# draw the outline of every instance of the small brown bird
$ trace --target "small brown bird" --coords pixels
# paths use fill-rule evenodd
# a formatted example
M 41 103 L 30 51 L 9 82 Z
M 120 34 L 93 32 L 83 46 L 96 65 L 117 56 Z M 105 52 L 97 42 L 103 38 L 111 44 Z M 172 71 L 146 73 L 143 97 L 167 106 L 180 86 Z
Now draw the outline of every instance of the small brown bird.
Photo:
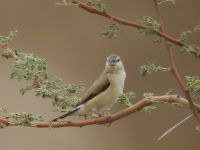
M 74 109 L 67 113 L 63 115 L 52 120 L 52 122 L 54 122 L 60 119 L 62 119 L 70 115 L 74 114 L 81 115 L 85 115 L 92 114 L 101 115 L 106 111 L 108 110 L 116 103 L 119 96 L 123 92 L 126 75 L 123 64 L 119 56 L 115 55 L 111 55 L 107 57 L 105 69 L 100 76 L 92 85 L 87 91 L 84 95 L 81 100 Z

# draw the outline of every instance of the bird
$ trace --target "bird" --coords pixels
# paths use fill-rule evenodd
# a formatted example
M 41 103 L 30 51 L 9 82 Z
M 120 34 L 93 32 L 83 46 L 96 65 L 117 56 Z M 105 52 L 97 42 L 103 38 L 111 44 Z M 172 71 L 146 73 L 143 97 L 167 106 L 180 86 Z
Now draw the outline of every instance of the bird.
M 63 115 L 51 120 L 51 122 L 54 122 L 64 118 L 71 115 L 76 115 L 85 116 L 89 114 L 94 114 L 98 116 L 103 116 L 104 112 L 105 112 L 111 109 L 113 105 L 117 103 L 117 98 L 118 100 L 119 95 L 123 93 L 124 86 L 125 82 L 126 74 L 123 63 L 120 57 L 116 55 L 109 55 L 106 60 L 106 63 L 105 68 L 103 71 L 94 83 L 90 86 L 81 99 L 81 101 L 70 111 Z

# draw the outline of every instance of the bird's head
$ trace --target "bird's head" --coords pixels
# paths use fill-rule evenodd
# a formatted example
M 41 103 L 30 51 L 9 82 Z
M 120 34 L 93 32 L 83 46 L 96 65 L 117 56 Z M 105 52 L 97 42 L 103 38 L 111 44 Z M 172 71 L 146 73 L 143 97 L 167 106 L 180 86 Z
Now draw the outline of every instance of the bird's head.
M 115 55 L 110 55 L 107 57 L 106 64 L 106 68 L 109 69 L 118 69 L 116 70 L 120 69 L 124 69 L 124 68 L 123 64 L 119 56 Z

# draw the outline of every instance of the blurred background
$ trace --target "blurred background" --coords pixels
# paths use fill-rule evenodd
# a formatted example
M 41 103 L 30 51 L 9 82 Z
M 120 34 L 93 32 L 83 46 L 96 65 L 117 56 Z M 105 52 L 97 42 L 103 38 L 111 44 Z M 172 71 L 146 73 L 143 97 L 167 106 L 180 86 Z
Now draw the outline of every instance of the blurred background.
M 108 19 L 89 13 L 75 6 L 61 7 L 55 5 L 56 0 L 0 0 L 0 35 L 4 35 L 13 30 L 19 30 L 18 36 L 9 46 L 28 53 L 32 53 L 36 56 L 47 59 L 48 63 L 48 69 L 51 74 L 61 78 L 66 83 L 84 83 L 88 88 L 104 68 L 106 56 L 110 54 L 116 54 L 120 56 L 124 63 L 127 75 L 125 91 L 136 91 L 138 101 L 144 92 L 152 92 L 158 95 L 163 95 L 165 91 L 170 88 L 175 89 L 175 94 L 182 94 L 173 77 L 170 73 L 156 73 L 143 78 L 139 73 L 139 66 L 150 61 L 164 66 L 168 66 L 168 61 L 165 46 L 154 44 L 151 37 L 147 37 L 139 35 L 137 30 L 133 28 L 125 26 L 121 26 L 122 31 L 120 37 L 112 40 L 108 39 L 100 34 L 106 25 L 111 23 Z M 165 105 L 160 105 L 158 109 L 149 114 L 138 112 L 113 123 L 111 127 L 101 126 L 89 126 L 82 128 L 75 128 L 71 127 L 55 129 L 40 129 L 24 127 L 11 127 L 1 130 L 0 138 L 2 150 L 64 150 L 68 149 L 73 150 L 85 149 L 90 150 L 159 150 L 182 150 L 195 149 L 200 146 L 199 138 L 200 134 L 194 129 L 198 122 L 193 118 L 182 125 L 159 143 L 155 143 L 155 140 L 167 129 L 188 115 L 191 111 L 173 106 Z M 40 114 L 44 116 L 46 120 L 52 119 L 60 114 L 52 112 L 51 101 L 37 98 L 31 93 L 21 96 L 18 90 L 26 83 L 21 83 L 9 80 L 11 61 L 0 58 L 1 77 L 0 80 L 1 98 L 0 96 L 1 106 L 5 107 L 11 112 L 29 112 L 35 114 Z M 200 0 L 177 0 L 176 6 L 168 3 L 162 5 L 161 10 L 163 19 L 167 32 L 176 37 L 178 37 L 181 31 L 191 29 L 196 25 L 200 23 L 200 15 L 199 17 L 200 4 Z M 108 5 L 109 11 L 114 15 L 132 20 L 140 19 L 144 16 L 151 16 L 155 18 L 155 13 L 153 4 L 153 0 L 103 0 Z M 200 75 L 199 64 L 200 66 L 200 60 L 190 55 L 179 53 L 179 47 L 173 47 L 177 65 L 182 76 L 187 75 Z M 191 43 L 200 44 L 200 33 L 194 33 L 190 39 Z M 117 104 L 112 111 L 119 111 L 125 107 Z

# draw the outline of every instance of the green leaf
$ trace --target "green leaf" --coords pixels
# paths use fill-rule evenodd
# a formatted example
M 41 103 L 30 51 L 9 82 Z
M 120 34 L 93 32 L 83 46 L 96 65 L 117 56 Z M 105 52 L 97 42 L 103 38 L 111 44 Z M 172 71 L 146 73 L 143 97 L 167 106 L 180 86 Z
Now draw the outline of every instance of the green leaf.
M 7 109 L 0 106 L 0 112 L 4 113 L 8 113 Z
M 200 131 L 200 125 L 199 125 L 194 128 L 198 131 Z
M 172 88 L 168 89 L 169 90 L 165 91 L 165 95 L 170 95 L 174 90 L 175 89 L 170 89 Z
M 200 31 L 200 25 L 198 25 L 194 27 L 193 30 L 195 32 Z
M 11 79 L 15 79 L 20 81 L 23 80 L 32 80 L 38 77 L 48 78 L 48 74 L 46 70 L 47 66 L 46 60 L 35 57 L 31 54 L 21 53 L 15 50 L 11 50 L 9 49 L 3 52 L 3 56 L 7 58 L 14 57 L 16 58 L 12 67 L 12 69 L 10 77 Z
M 8 126 L 4 125 L 6 124 L 0 123 L 0 129 L 2 129 Z
M 1 55 L 3 57 L 7 59 L 16 57 L 16 51 L 14 50 L 8 49 L 4 51 L 3 52 Z
M 33 89 L 33 86 L 31 85 L 27 86 L 25 88 L 21 88 L 20 91 L 21 94 L 23 95 L 29 91 Z
M 193 32 L 189 30 L 185 31 L 183 31 L 180 35 L 180 41 L 184 43 L 188 41 L 188 36 Z
M 2 56 L 8 58 L 10 58 L 15 57 L 14 62 L 12 66 L 10 78 L 16 80 L 21 81 L 25 80 L 27 82 L 27 86 L 24 87 L 19 90 L 22 95 L 30 91 L 33 91 L 36 95 L 37 96 L 44 98 L 49 98 L 53 100 L 53 102 L 62 101 L 63 105 L 62 108 L 63 107 L 67 105 L 72 105 L 76 103 L 80 100 L 76 97 L 73 95 L 82 90 L 84 86 L 80 84 L 67 84 L 63 86 L 59 84 L 61 80 L 50 76 L 47 70 L 47 63 L 45 59 L 40 58 L 36 57 L 32 54 L 23 53 L 15 50 L 12 50 L 8 49 L 3 52 Z
M 160 24 L 155 20 L 151 17 L 147 16 L 145 16 L 140 20 L 139 21 L 139 22 L 151 28 L 147 29 L 142 29 L 138 30 L 140 31 L 140 33 L 147 35 L 155 34 L 154 33 L 155 31 L 159 31 L 160 29 Z
M 132 101 L 134 98 L 135 100 L 136 94 L 133 92 L 126 92 L 128 93 L 124 93 L 119 96 L 118 101 L 123 104 L 127 106 L 128 107 L 132 106 L 131 100 Z
M 165 43 L 166 41 L 164 38 L 160 37 L 159 37 L 154 40 L 153 41 L 154 43 L 161 44 Z
M 121 30 L 118 24 L 113 24 L 105 26 L 105 30 L 104 31 L 103 30 L 101 34 L 109 38 L 110 39 L 112 39 L 116 37 L 119 37 L 119 35 L 121 31 Z
M 176 106 L 181 108 L 185 107 L 185 105 L 181 103 L 177 102 L 173 103 L 171 103 L 171 105 Z
M 144 76 L 148 74 L 152 74 L 153 72 L 164 71 L 170 71 L 170 68 L 166 68 L 159 66 L 157 66 L 153 63 L 148 63 L 148 65 L 144 65 L 140 66 L 140 72 L 142 76 Z
M 74 84 L 68 84 L 63 87 L 64 95 L 64 96 L 68 96 L 72 94 L 75 94 L 80 91 L 84 90 L 84 85 L 82 84 L 78 85 Z
M 16 36 L 18 31 L 10 31 L 8 35 L 4 36 L 0 36 L 0 44 L 3 45 L 8 45 Z
M 147 106 L 142 109 L 142 111 L 146 113 L 150 113 L 154 110 L 157 109 L 157 106 L 151 105 L 149 106 Z
M 56 5 L 61 6 L 77 6 L 79 4 L 75 4 L 71 1 L 64 0 L 60 0 L 60 1 L 55 3 Z
M 59 80 L 49 79 L 48 80 L 44 80 L 39 86 L 36 84 L 32 85 L 36 88 L 33 89 L 36 94 L 36 96 L 38 96 L 44 98 L 53 98 L 58 95 L 61 94 L 62 90 L 62 87 L 58 85 Z
M 170 3 L 175 4 L 177 2 L 174 0 L 164 0 L 157 3 L 160 5 L 167 2 L 172 2 Z
M 32 125 L 30 124 L 34 121 L 39 121 L 37 120 L 42 121 L 43 119 L 44 118 L 40 115 L 35 115 L 28 113 L 25 112 L 21 113 L 11 113 L 9 116 L 9 118 L 13 119 L 17 125 L 25 126 Z
M 196 45 L 191 45 L 183 47 L 180 51 L 183 53 L 191 53 L 195 54 L 195 56 L 199 57 L 200 55 L 200 47 Z
M 183 31 L 180 35 L 180 41 L 184 43 L 186 43 L 188 41 L 189 35 L 193 33 L 194 32 L 200 31 L 200 25 L 198 25 L 192 28 L 194 29 L 192 30 Z
M 80 99 L 75 96 L 70 96 L 72 97 L 68 97 L 65 99 L 59 100 L 58 102 L 54 103 L 55 110 L 54 108 L 55 111 L 63 112 L 67 112 L 71 110 L 71 106 L 74 106 L 80 102 Z
M 151 29 L 138 29 L 140 34 L 143 35 L 149 36 L 150 35 L 155 35 L 155 31 L 154 31 Z
M 94 8 L 99 10 L 103 12 L 107 11 L 108 8 L 106 4 L 102 3 L 101 0 L 85 0 L 86 4 L 93 7 Z
M 144 93 L 143 96 L 145 98 L 150 98 L 154 96 L 154 93 Z
M 197 99 L 195 100 L 200 100 L 200 81 L 199 77 L 195 76 L 190 77 L 192 76 L 185 76 L 185 77 L 187 84 L 187 88 L 191 93 L 193 98 Z

